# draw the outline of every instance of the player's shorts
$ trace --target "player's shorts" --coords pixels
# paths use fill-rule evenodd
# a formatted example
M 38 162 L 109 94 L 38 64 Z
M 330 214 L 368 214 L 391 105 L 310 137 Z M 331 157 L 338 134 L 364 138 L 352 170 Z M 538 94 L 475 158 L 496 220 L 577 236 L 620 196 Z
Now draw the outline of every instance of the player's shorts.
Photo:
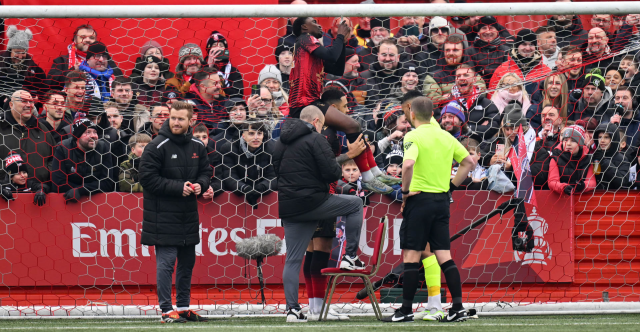
M 313 238 L 336 238 L 336 222 L 337 218 L 328 219 L 319 221 L 316 230 L 313 235 Z
M 310 105 L 316 106 L 320 109 L 324 116 L 330 106 L 326 104 L 320 100 L 313 101 Z M 300 118 L 300 115 L 301 111 L 307 106 L 304 106 L 300 107 L 290 108 L 289 112 L 289 116 L 293 118 Z
M 429 242 L 431 251 L 438 250 L 450 250 L 450 243 L 449 224 L 450 212 L 449 207 L 450 203 L 448 193 L 421 193 L 408 198 L 403 212 L 403 220 L 400 229 L 400 248 L 410 250 L 423 251 Z

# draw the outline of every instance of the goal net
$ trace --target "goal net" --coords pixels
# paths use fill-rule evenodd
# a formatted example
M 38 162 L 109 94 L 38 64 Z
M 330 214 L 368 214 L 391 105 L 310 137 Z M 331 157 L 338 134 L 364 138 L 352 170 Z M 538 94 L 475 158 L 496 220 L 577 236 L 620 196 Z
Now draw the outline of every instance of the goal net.
M 484 312 L 590 310 L 605 302 L 622 302 L 619 310 L 635 310 L 640 270 L 636 259 L 637 173 L 640 120 L 639 101 L 640 8 L 637 3 L 528 3 L 516 4 L 465 4 L 220 6 L 42 7 L 2 7 L 5 39 L 0 57 L 0 147 L 2 191 L 0 210 L 0 316 L 105 316 L 158 315 L 155 247 L 142 245 L 143 189 L 138 177 L 139 157 L 147 143 L 158 135 L 173 103 L 185 100 L 194 106 L 193 135 L 206 142 L 214 172 L 210 187 L 198 201 L 200 243 L 192 278 L 191 305 L 204 315 L 283 314 L 285 303 L 282 276 L 287 249 L 279 214 L 272 146 L 289 114 L 295 67 L 296 38 L 291 25 L 298 16 L 316 17 L 324 35 L 316 40 L 329 49 L 335 41 L 340 21 L 352 28 L 335 72 L 311 79 L 322 84 L 323 100 L 356 119 L 372 148 L 380 171 L 400 178 L 404 136 L 412 127 L 401 106 L 405 95 L 417 91 L 434 101 L 434 118 L 444 130 L 459 139 L 477 161 L 477 167 L 452 195 L 451 216 L 452 256 L 461 272 L 464 301 Z M 376 296 L 386 311 L 402 303 L 401 190 L 396 184 L 387 195 L 363 190 L 358 167 L 347 161 L 336 191 L 361 196 L 365 204 L 359 255 L 367 264 L 375 249 L 374 233 L 380 221 L 387 218 L 387 231 L 376 281 Z M 365 287 L 357 278 L 344 278 L 337 287 L 333 302 L 337 311 L 349 314 L 372 314 L 371 303 L 357 294 Z M 275 233 L 283 245 L 260 263 L 240 256 L 237 244 L 246 238 Z M 337 267 L 346 245 L 344 222 L 338 217 L 328 266 Z M 85 118 L 96 124 L 97 143 L 91 147 L 72 124 Z M 326 133 L 337 156 L 349 152 L 344 132 Z M 265 137 L 255 147 L 243 127 L 244 123 L 260 123 Z M 193 81 L 206 67 L 217 70 L 220 86 Z M 415 306 L 425 307 L 427 286 L 422 284 Z M 307 293 L 301 272 L 300 302 L 306 304 Z M 444 302 L 451 300 L 443 277 Z M 452 178 L 458 165 L 452 161 Z

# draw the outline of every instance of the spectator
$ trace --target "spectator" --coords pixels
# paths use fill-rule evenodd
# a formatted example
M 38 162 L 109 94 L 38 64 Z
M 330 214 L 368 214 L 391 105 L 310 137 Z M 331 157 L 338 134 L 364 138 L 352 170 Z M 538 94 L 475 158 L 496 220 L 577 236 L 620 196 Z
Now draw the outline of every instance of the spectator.
M 613 56 L 611 52 L 611 49 L 608 45 L 609 38 L 607 36 L 605 31 L 600 28 L 592 28 L 589 32 L 585 50 L 585 72 L 590 72 L 593 68 L 599 68 L 604 71 L 613 61 Z
M 0 52 L 0 76 L 3 78 L 0 81 L 0 94 L 8 96 L 17 89 L 22 89 L 28 91 L 34 96 L 42 96 L 47 89 L 46 82 L 46 73 L 34 62 L 32 57 L 29 53 L 29 43 L 33 36 L 32 32 L 27 28 L 24 30 L 18 30 L 17 26 L 12 25 L 7 28 L 7 37 L 8 39 L 6 51 Z
M 559 117 L 566 119 L 570 105 L 569 104 L 569 97 L 567 89 L 568 86 L 567 81 L 564 75 L 560 74 L 561 75 L 553 75 L 546 78 L 543 83 L 542 100 L 539 102 L 530 106 L 526 115 L 530 121 L 530 125 L 537 131 L 541 130 L 542 119 L 541 116 L 543 109 L 548 106 L 553 106 L 560 112 Z
M 0 158 L 5 159 L 11 151 L 16 151 L 21 155 L 22 159 L 27 161 L 34 172 L 28 176 L 34 177 L 39 181 L 43 183 L 50 181 L 50 165 L 53 154 L 53 148 L 56 144 L 47 127 L 37 120 L 34 111 L 34 100 L 32 96 L 28 91 L 22 90 L 16 90 L 11 96 L 9 104 L 10 109 L 0 113 Z M 0 180 L 5 178 L 4 170 L 0 170 Z
M 616 91 L 619 87 L 627 85 L 626 83 L 624 70 L 621 68 L 619 63 L 614 63 L 606 69 L 605 76 L 605 83 L 612 91 Z
M 538 139 L 534 148 L 533 158 L 530 163 L 530 168 L 534 184 L 535 190 L 549 190 L 548 182 L 549 166 L 551 154 L 558 155 L 563 151 L 559 146 L 562 142 L 560 135 L 565 127 L 566 118 L 562 118 L 558 109 L 553 106 L 549 105 L 543 108 L 542 113 L 543 126 L 538 135 Z
M 281 74 L 277 67 L 273 65 L 267 65 L 260 71 L 258 79 L 258 84 L 262 86 L 266 86 L 270 91 L 273 97 L 275 105 L 283 115 L 288 115 L 288 93 L 286 93 L 282 87 L 283 82 Z
M 271 91 L 266 87 L 260 87 L 260 95 L 254 95 L 249 98 L 247 103 L 248 107 L 248 118 L 260 121 L 265 128 L 268 138 L 271 138 L 271 134 L 276 127 L 277 123 L 282 117 L 282 115 L 276 106 Z
M 632 88 L 635 92 L 635 94 L 638 94 L 640 86 L 640 75 L 638 75 L 639 69 L 638 60 L 632 55 L 625 55 L 622 59 L 619 67 L 625 71 L 625 77 L 624 75 L 625 80 L 628 84 L 628 86 Z
M 162 97 L 165 91 L 166 75 L 169 71 L 169 65 L 160 58 L 155 56 L 150 55 L 145 58 L 139 60 L 136 64 L 135 70 L 139 71 L 141 74 L 133 79 L 134 87 L 137 102 L 148 107 L 152 104 L 162 102 Z
M 73 118 L 70 112 L 65 112 L 65 98 L 66 94 L 63 92 L 53 90 L 49 90 L 44 96 L 43 103 L 43 112 L 38 119 L 39 122 L 43 128 L 46 128 L 47 133 L 50 133 L 56 145 L 66 138 L 66 131 L 64 131 L 64 127 L 68 126 L 73 122 Z
M 401 77 L 398 72 L 398 66 L 400 57 L 398 52 L 398 48 L 393 40 L 387 39 L 379 44 L 378 61 L 371 66 L 370 69 L 362 73 L 362 77 L 367 80 L 368 89 L 366 106 L 370 107 L 380 100 L 387 98 L 390 95 L 392 86 L 400 81 Z
M 139 170 L 140 158 L 147 144 L 151 142 L 151 137 L 148 135 L 140 133 L 136 133 L 129 139 L 129 146 L 131 150 L 130 154 L 128 155 L 128 159 L 120 164 L 119 183 L 119 191 L 128 193 L 139 192 L 143 192 L 143 188 L 139 181 Z
M 113 160 L 109 153 L 108 143 L 98 138 L 97 126 L 87 118 L 81 118 L 74 121 L 72 135 L 60 143 L 55 149 L 52 167 L 52 180 L 55 192 L 64 194 L 65 201 L 74 201 L 91 194 L 111 192 L 116 188 L 113 179 Z
M 554 28 L 549 26 L 540 26 L 536 31 L 536 35 L 537 49 L 542 57 L 542 61 L 547 67 L 551 69 L 555 67 L 560 52 L 560 48 L 557 43 L 556 32 Z
M 204 123 L 208 128 L 213 129 L 217 127 L 220 122 L 228 119 L 227 107 L 229 106 L 229 99 L 224 96 L 222 86 L 223 83 L 222 78 L 216 68 L 207 67 L 193 75 L 194 84 L 191 84 L 189 91 L 185 96 L 186 101 L 194 106 L 194 110 L 200 122 Z
M 489 81 L 493 75 L 495 70 L 504 62 L 508 61 L 508 53 L 511 48 L 510 44 L 514 41 L 512 37 L 504 38 L 499 35 L 498 27 L 496 19 L 491 16 L 485 16 L 480 19 L 477 26 L 478 31 L 478 36 L 473 43 L 473 46 L 466 49 L 465 53 L 470 59 L 475 66 L 475 72 L 479 74 L 485 81 Z
M 468 56 L 464 55 L 464 50 L 462 40 L 457 36 L 450 36 L 445 43 L 444 48 L 444 53 L 443 57 L 439 59 L 437 63 L 439 68 L 432 76 L 427 75 L 423 84 L 423 93 L 436 103 L 446 100 L 446 95 L 450 94 L 452 88 L 455 84 L 455 72 L 459 65 L 464 64 L 469 64 L 470 60 Z M 480 76 L 476 74 L 476 80 L 474 85 L 481 91 L 486 91 L 486 86 L 484 81 Z
M 361 67 L 359 57 L 354 50 L 348 48 L 345 50 L 346 58 L 344 72 L 343 76 L 340 77 L 335 75 L 327 74 L 325 76 L 324 86 L 326 87 L 333 86 L 340 87 L 347 95 L 349 109 L 354 109 L 358 105 L 364 104 L 367 91 L 366 80 L 360 76 L 359 68 Z
M 386 27 L 382 26 L 373 29 L 374 35 L 369 47 L 355 53 L 357 53 L 360 59 L 360 67 L 359 71 L 363 72 L 370 69 L 372 65 L 378 61 L 378 56 L 381 45 L 383 41 L 390 40 L 391 33 Z M 409 60 L 409 55 L 404 53 L 400 55 L 402 61 Z M 346 48 L 347 51 L 350 48 Z
M 580 18 L 576 15 L 554 15 L 547 21 L 547 26 L 555 28 L 558 45 L 561 49 L 567 46 L 572 46 L 579 47 L 588 41 L 588 33 L 583 28 Z
M 516 73 L 508 72 L 502 76 L 496 87 L 499 90 L 495 92 L 491 98 L 491 101 L 495 104 L 498 109 L 500 114 L 502 114 L 506 106 L 512 101 L 516 101 L 522 105 L 522 109 L 527 110 L 529 109 L 531 105 L 527 91 L 523 88 L 521 79 Z
M 481 136 L 483 140 L 490 138 L 498 132 L 501 116 L 495 104 L 480 91 L 478 87 L 473 85 L 476 79 L 476 74 L 473 67 L 469 65 L 464 64 L 459 66 L 456 72 L 456 85 L 451 89 L 451 93 L 446 99 L 455 100 L 466 110 L 465 114 L 470 129 L 474 132 Z
M 110 67 L 109 62 L 111 58 L 108 52 L 106 45 L 100 42 L 96 42 L 88 46 L 86 60 L 79 65 L 79 70 L 85 72 L 87 79 L 87 94 L 100 99 L 104 102 L 108 101 L 111 96 L 111 84 L 116 78 L 123 75 L 122 71 L 118 68 L 114 68 Z
M 159 134 L 161 128 L 164 123 L 168 118 L 170 113 L 169 108 L 161 104 L 156 104 L 151 107 L 150 122 L 146 122 L 143 126 L 139 131 L 139 133 L 143 133 L 148 135 L 153 138 Z
M 215 174 L 217 168 L 219 168 L 222 163 L 222 157 L 216 150 L 216 145 L 220 146 L 226 142 L 217 142 L 210 139 L 209 129 L 204 124 L 200 123 L 193 128 L 193 137 L 202 141 L 206 147 L 210 165 L 214 171 L 209 188 L 203 193 L 203 199 L 212 199 L 214 195 L 222 192 L 222 182 Z
M 74 31 L 72 43 L 67 46 L 67 50 L 64 54 L 54 60 L 51 68 L 47 76 L 47 84 L 51 90 L 62 90 L 65 86 L 66 78 L 69 71 L 80 70 L 80 65 L 87 60 L 87 54 L 89 50 L 89 46 L 97 41 L 97 33 L 91 25 L 80 25 Z M 110 58 L 106 59 L 108 67 L 113 69 L 115 73 L 122 75 L 122 72 L 118 69 L 116 63 Z
M 361 174 L 355 162 L 351 159 L 347 159 L 341 166 L 342 170 L 342 178 L 338 180 L 336 185 L 335 194 L 349 195 L 353 195 L 362 198 L 364 205 L 368 205 L 369 201 L 368 200 L 370 193 L 370 191 L 364 190 L 362 188 L 361 178 Z
M 465 186 L 467 190 L 487 190 L 488 186 L 487 178 L 488 178 L 487 170 L 480 162 L 483 156 L 483 152 L 480 148 L 480 143 L 472 138 L 466 137 L 460 143 L 466 148 L 470 155 L 473 159 L 476 165 L 474 170 L 470 172 L 468 178 L 464 180 L 461 186 Z M 454 167 L 455 173 L 452 170 L 452 177 L 457 172 L 457 167 Z
M 441 116 L 439 121 L 442 129 L 450 133 L 451 135 L 460 140 L 465 137 L 469 137 L 472 133 L 467 124 L 466 119 L 465 113 L 462 107 L 458 102 L 452 101 L 443 108 L 440 113 Z
M 622 130 L 627 138 L 626 144 L 636 146 L 638 145 L 640 138 L 640 113 L 634 93 L 633 89 L 622 86 L 615 92 L 614 101 L 616 107 L 616 113 L 611 117 L 610 122 L 619 126 L 619 129 Z M 635 156 L 630 156 L 631 161 Z
M 377 154 L 376 159 L 376 163 L 380 169 L 385 168 L 385 162 L 388 154 L 395 150 L 402 150 L 403 144 L 403 139 L 406 133 L 410 131 L 412 126 L 406 118 L 405 114 L 400 104 L 396 104 L 383 116 L 383 129 L 376 134 L 376 140 L 377 146 L 376 150 Z
M 188 43 L 181 47 L 179 51 L 179 60 L 175 70 L 176 72 L 173 78 L 167 80 L 165 84 L 165 89 L 167 92 L 167 97 L 170 99 L 174 99 L 177 97 L 182 97 L 190 91 L 191 86 L 194 82 L 193 77 L 196 73 L 200 71 L 204 62 L 202 50 L 196 44 Z
M 437 16 L 432 18 L 428 26 L 428 31 L 424 38 L 424 42 L 422 41 L 418 44 L 411 44 L 403 51 L 410 53 L 412 56 L 412 61 L 416 63 L 419 67 L 425 69 L 427 73 L 432 74 L 438 69 L 436 64 L 437 60 L 444 56 L 443 47 L 445 42 L 451 33 L 452 29 L 445 18 Z M 412 38 L 416 36 L 408 36 Z
M 138 103 L 138 99 L 134 99 L 134 85 L 129 78 L 121 77 L 117 77 L 111 84 L 111 91 L 113 95 L 110 99 L 111 102 L 114 102 L 123 118 L 121 129 L 130 134 L 135 132 L 133 120 L 135 112 L 135 107 Z
M 376 47 L 381 41 L 392 36 L 390 33 L 390 18 L 386 17 L 358 17 L 359 24 L 354 27 L 353 35 L 358 41 L 358 45 L 364 48 L 364 49 Z
M 407 62 L 402 64 L 401 68 L 396 73 L 400 76 L 400 82 L 395 83 L 392 87 L 391 91 L 387 99 L 393 100 L 394 103 L 398 103 L 402 96 L 409 91 L 416 90 L 421 91 L 420 83 L 422 79 L 423 75 L 421 75 L 422 72 L 416 64 L 412 62 Z
M 387 155 L 385 164 L 387 165 L 385 170 L 387 175 L 392 176 L 397 178 L 401 178 L 402 174 L 403 153 L 402 149 L 398 150 L 395 150 Z M 385 195 L 393 200 L 400 202 L 402 201 L 402 191 L 401 184 L 392 185 L 393 192 Z
M 561 153 L 552 155 L 549 166 L 549 188 L 559 194 L 573 195 L 591 191 L 596 187 L 596 181 L 591 163 L 591 159 L 588 154 L 588 150 L 585 145 L 585 131 L 583 127 L 577 125 L 573 125 L 565 128 L 562 133 L 562 145 L 555 148 L 561 150 Z
M 338 27 L 342 22 L 346 22 L 346 24 L 350 27 L 350 31 L 353 31 L 353 27 L 352 23 L 350 19 L 346 17 L 335 17 L 330 28 L 323 34 L 322 42 L 325 47 L 331 47 L 337 35 Z M 344 43 L 347 48 L 353 48 L 356 52 L 360 52 L 364 47 L 359 45 L 358 39 L 352 34 L 351 34 L 345 38 Z
M 630 165 L 623 153 L 619 151 L 621 141 L 617 125 L 612 123 L 603 123 L 598 126 L 594 133 L 594 138 L 597 148 L 592 157 L 592 164 L 593 164 L 596 183 L 596 189 L 602 190 L 613 191 L 622 188 L 624 179 L 628 175 Z
M 73 70 L 67 73 L 64 91 L 66 94 L 66 109 L 65 113 L 75 119 L 78 112 L 86 114 L 93 108 L 101 109 L 103 105 L 101 100 L 86 93 L 87 81 L 87 74 L 81 71 Z
M 452 16 L 451 19 L 451 23 L 453 27 L 462 32 L 465 36 L 465 40 L 475 40 L 476 36 L 476 31 L 475 33 L 474 28 L 479 20 L 483 17 L 481 16 Z
M 294 48 L 293 45 L 286 44 L 284 45 L 279 45 L 275 51 L 276 61 L 278 64 L 278 69 L 281 73 L 282 81 L 282 87 L 288 95 L 290 85 L 289 76 L 293 67 L 293 52 Z
M 583 92 L 581 97 L 574 106 L 568 119 L 571 120 L 576 120 L 583 119 L 587 121 L 591 118 L 593 118 L 599 123 L 609 122 L 613 112 L 608 107 L 609 102 L 613 97 L 613 93 L 610 87 L 606 86 L 604 77 L 601 74 L 600 70 L 596 68 L 591 72 L 585 76 L 585 81 L 582 90 Z
M 208 154 L 209 154 L 213 151 L 215 151 L 216 143 L 216 142 L 210 139 L 209 138 L 209 130 L 204 124 L 200 123 L 193 128 L 193 138 L 198 139 L 204 143 L 207 148 Z
M 614 36 L 614 51 L 622 50 L 624 47 L 628 47 L 631 49 L 637 49 L 640 44 L 640 35 L 637 31 L 640 26 L 640 14 L 630 14 L 625 16 L 614 16 L 614 23 L 617 27 Z M 636 31 L 634 34 L 634 28 L 635 27 Z
M 237 98 L 232 98 L 230 101 L 229 113 L 230 121 L 228 126 L 224 127 L 220 126 L 212 131 L 211 132 L 212 140 L 217 144 L 223 144 L 225 141 L 234 142 L 240 138 L 240 133 L 242 125 L 247 121 L 247 104 L 244 100 Z
M 3 168 L 6 172 L 6 176 L 4 180 L 0 182 L 0 197 L 8 201 L 14 199 L 13 193 L 35 193 L 34 198 L 34 204 L 41 206 L 46 203 L 46 195 L 49 191 L 49 187 L 47 185 L 42 183 L 35 178 L 29 177 L 29 173 L 33 173 L 29 165 L 25 163 L 18 152 L 10 152 L 8 156 L 5 159 L 5 163 Z
M 218 147 L 217 152 L 222 155 L 222 188 L 227 191 L 231 191 L 237 194 L 245 196 L 247 203 L 255 207 L 259 198 L 263 195 L 277 190 L 277 183 L 272 161 L 274 142 L 267 139 L 268 135 L 267 128 L 260 122 L 250 122 L 243 125 L 242 130 L 242 134 L 239 140 L 235 142 L 228 142 Z
M 522 29 L 517 33 L 516 41 L 507 58 L 507 61 L 498 66 L 491 78 L 489 86 L 489 90 L 493 90 L 497 87 L 498 83 L 506 73 L 514 73 L 523 81 L 529 82 L 524 85 L 525 89 L 528 94 L 533 94 L 536 90 L 538 84 L 534 81 L 540 80 L 551 72 L 551 69 L 542 62 L 542 56 L 536 50 L 536 37 L 532 30 L 526 29 Z M 490 92 L 489 96 L 493 95 Z
M 584 79 L 583 70 L 584 70 L 582 52 L 578 47 L 569 46 L 561 49 L 559 57 L 556 63 L 558 71 L 564 72 L 566 78 L 568 91 L 572 91 L 580 88 L 583 84 Z
M 207 55 L 204 61 L 211 68 L 216 68 L 222 80 L 221 82 L 224 95 L 229 98 L 234 97 L 243 98 L 244 83 L 242 75 L 238 69 L 231 64 L 229 57 L 230 57 L 228 43 L 227 39 L 222 34 L 217 31 L 213 31 L 207 41 L 206 48 Z
M 631 29 L 620 29 L 616 27 L 613 33 L 610 32 L 611 30 L 613 20 L 613 16 L 609 14 L 594 14 L 591 19 L 591 24 L 592 28 L 600 28 L 605 32 L 608 39 L 608 45 L 613 52 L 616 52 L 626 47 L 629 42 L 629 38 L 632 33 Z M 620 23 L 616 23 L 617 27 L 622 25 Z M 619 16 L 617 22 L 621 22 L 620 21 Z M 624 21 L 624 16 L 622 18 Z
M 170 66 L 169 59 L 165 57 L 161 45 L 155 41 L 151 40 L 143 45 L 140 50 L 140 56 L 135 61 L 136 65 L 132 72 L 130 78 L 135 81 L 144 76 L 146 67 L 149 62 L 149 57 L 154 57 L 160 60 L 152 62 L 158 66 L 160 79 L 164 85 L 164 81 L 174 77 L 174 73 L 170 72 Z

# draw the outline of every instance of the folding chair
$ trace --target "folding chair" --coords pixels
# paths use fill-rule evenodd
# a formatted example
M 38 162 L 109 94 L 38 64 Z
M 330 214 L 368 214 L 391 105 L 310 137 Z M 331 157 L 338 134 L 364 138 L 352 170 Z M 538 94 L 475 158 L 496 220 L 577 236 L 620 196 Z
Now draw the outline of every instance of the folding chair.
M 381 259 L 387 228 L 388 218 L 385 216 L 378 226 L 374 236 L 375 240 L 374 251 L 370 269 L 366 270 L 359 270 L 349 271 L 338 268 L 326 268 L 321 270 L 321 273 L 329 277 L 322 308 L 319 316 L 321 320 L 326 319 L 328 314 L 332 298 L 335 290 L 338 277 L 358 277 L 362 279 L 368 291 L 368 295 L 377 319 L 381 321 L 382 317 L 381 312 L 370 278 L 376 275 L 378 271 Z

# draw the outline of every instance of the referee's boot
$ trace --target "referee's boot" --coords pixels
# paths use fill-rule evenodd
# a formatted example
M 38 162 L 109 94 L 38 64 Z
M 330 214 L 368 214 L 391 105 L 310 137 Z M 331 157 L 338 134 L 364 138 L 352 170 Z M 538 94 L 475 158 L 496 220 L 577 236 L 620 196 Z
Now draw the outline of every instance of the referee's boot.
M 382 194 L 388 194 L 392 192 L 393 192 L 393 188 L 387 185 L 382 182 L 377 178 L 374 178 L 373 180 L 366 182 L 362 182 L 362 188 L 369 191 Z

